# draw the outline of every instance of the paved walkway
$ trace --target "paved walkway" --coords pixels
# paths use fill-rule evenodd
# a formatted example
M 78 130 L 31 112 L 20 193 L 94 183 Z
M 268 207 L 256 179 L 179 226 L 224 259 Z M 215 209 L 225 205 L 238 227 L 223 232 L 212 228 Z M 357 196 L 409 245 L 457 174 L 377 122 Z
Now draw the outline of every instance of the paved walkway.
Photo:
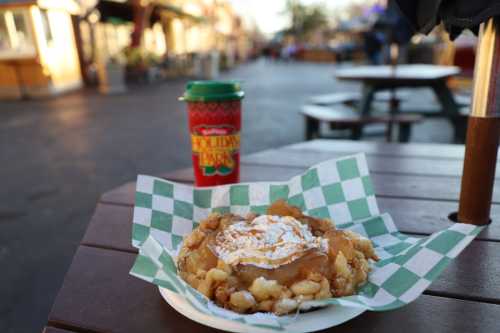
M 127 94 L 118 96 L 101 96 L 92 92 L 79 92 L 55 99 L 17 102 L 0 102 L 0 224 L 0 333 L 38 332 L 46 318 L 77 245 L 82 237 L 99 195 L 103 192 L 135 178 L 138 173 L 154 174 L 188 166 L 190 162 L 190 150 L 185 107 L 177 98 L 183 91 L 185 80 L 178 80 L 150 86 L 137 88 Z M 274 63 L 260 61 L 241 66 L 222 77 L 242 79 L 247 95 L 244 104 L 243 152 L 247 153 L 303 140 L 303 124 L 297 108 L 311 95 L 360 88 L 355 85 L 335 82 L 332 78 L 333 69 L 332 65 Z M 416 127 L 412 141 L 447 142 L 451 140 L 451 128 L 445 121 L 432 120 Z M 424 92 L 414 95 L 410 104 L 421 106 L 423 99 L 430 101 L 430 95 Z

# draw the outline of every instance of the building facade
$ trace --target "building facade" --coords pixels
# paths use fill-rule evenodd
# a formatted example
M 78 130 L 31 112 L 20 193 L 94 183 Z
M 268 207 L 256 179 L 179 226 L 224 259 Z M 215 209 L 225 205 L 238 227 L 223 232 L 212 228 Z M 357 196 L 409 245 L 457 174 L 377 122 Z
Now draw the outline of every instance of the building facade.
M 82 85 L 78 56 L 74 36 L 71 15 L 77 13 L 79 7 L 71 1 L 19 1 L 0 1 L 0 98 L 7 99 L 13 99 L 25 97 L 34 97 L 51 95 L 77 88 Z
M 129 71 L 143 69 L 154 64 L 161 64 L 165 67 L 172 67 L 174 74 L 188 74 L 194 58 L 218 52 L 221 66 L 231 68 L 236 62 L 247 59 L 251 47 L 251 43 L 240 18 L 236 14 L 227 0 L 30 0 L 0 0 L 0 98 L 14 98 L 48 96 L 81 87 L 83 83 L 94 84 L 103 76 L 98 74 L 105 71 L 110 63 L 119 64 Z M 175 67 L 184 67 L 179 72 Z

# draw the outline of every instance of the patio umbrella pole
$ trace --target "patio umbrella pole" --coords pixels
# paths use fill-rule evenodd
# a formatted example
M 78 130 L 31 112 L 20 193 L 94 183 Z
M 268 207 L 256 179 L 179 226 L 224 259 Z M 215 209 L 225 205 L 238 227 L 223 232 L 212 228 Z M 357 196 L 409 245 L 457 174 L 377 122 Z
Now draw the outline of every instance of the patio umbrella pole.
M 500 22 L 498 18 L 491 18 L 486 22 L 481 24 L 475 64 L 472 105 L 468 125 L 465 155 L 458 216 L 458 222 L 480 225 L 488 224 L 490 220 L 490 209 L 492 198 L 498 147 L 500 135 L 500 106 L 497 102 L 497 98 L 500 98 L 500 82 L 499 78 L 500 72 Z

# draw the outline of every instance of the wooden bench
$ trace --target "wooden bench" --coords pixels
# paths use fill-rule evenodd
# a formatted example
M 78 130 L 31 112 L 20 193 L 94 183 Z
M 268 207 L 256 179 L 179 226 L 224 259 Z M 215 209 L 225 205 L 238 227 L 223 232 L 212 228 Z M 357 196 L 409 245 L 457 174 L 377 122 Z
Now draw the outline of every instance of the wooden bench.
M 411 134 L 411 126 L 415 123 L 419 122 L 424 118 L 420 115 L 408 114 L 386 115 L 388 114 L 380 115 L 361 116 L 354 109 L 340 105 L 333 107 L 329 107 L 313 105 L 306 105 L 301 108 L 301 113 L 305 118 L 305 138 L 308 140 L 321 137 L 320 128 L 320 123 L 328 123 L 331 129 L 338 130 L 350 130 L 351 133 L 350 138 L 354 140 L 359 140 L 361 136 L 363 127 L 370 124 L 383 124 L 388 125 L 388 129 L 391 129 L 393 124 L 398 126 L 398 142 L 408 142 Z M 391 141 L 392 131 L 388 130 L 387 135 L 388 141 Z
M 337 93 L 327 94 L 313 96 L 313 97 L 309 98 L 308 103 L 313 105 L 322 106 L 327 106 L 331 105 L 340 104 L 352 105 L 358 102 L 361 98 L 361 93 L 357 92 L 341 92 Z
M 353 105 L 357 103 L 361 100 L 362 96 L 361 92 L 338 92 L 336 93 L 317 95 L 309 98 L 308 103 L 309 104 L 320 106 L 329 106 L 338 104 Z M 375 94 L 375 101 L 380 102 L 388 103 L 392 100 L 392 95 L 390 91 L 380 91 Z M 409 93 L 398 91 L 396 91 L 395 98 L 398 104 L 402 101 L 408 98 Z

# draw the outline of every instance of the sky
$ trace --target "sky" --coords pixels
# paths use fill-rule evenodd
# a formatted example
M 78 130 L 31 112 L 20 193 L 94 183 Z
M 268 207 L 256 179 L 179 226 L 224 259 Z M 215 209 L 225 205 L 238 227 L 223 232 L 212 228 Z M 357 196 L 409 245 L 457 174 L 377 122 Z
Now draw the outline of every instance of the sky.
M 287 18 L 283 15 L 279 15 L 285 8 L 286 0 L 230 0 L 238 14 L 242 15 L 247 20 L 254 20 L 257 25 L 262 32 L 269 35 L 287 26 Z M 334 10 L 342 7 L 353 2 L 359 3 L 364 1 L 360 0 L 333 0 L 329 1 L 313 0 L 301 0 L 302 3 L 306 4 L 325 3 L 330 10 Z

